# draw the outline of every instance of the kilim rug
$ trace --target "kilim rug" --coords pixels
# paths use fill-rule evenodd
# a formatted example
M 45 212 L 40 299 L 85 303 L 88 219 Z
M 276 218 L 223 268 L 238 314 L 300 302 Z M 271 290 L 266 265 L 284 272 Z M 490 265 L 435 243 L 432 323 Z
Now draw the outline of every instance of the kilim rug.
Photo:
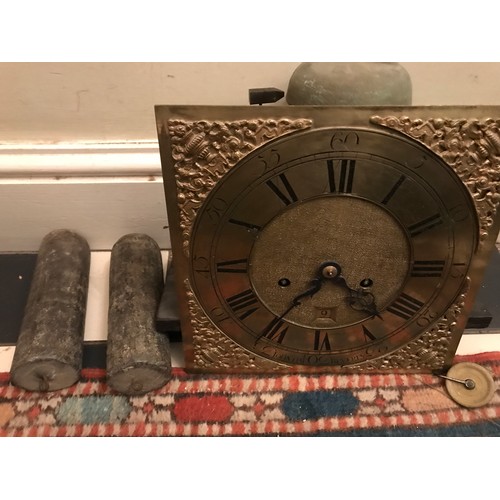
M 51 393 L 32 393 L 11 386 L 8 374 L 0 374 L 0 436 L 398 436 L 500 436 L 500 396 L 498 390 L 488 405 L 474 409 L 466 409 L 455 403 L 447 394 L 443 379 L 429 374 L 337 375 L 207 376 L 186 374 L 182 369 L 174 369 L 172 379 L 162 388 L 142 396 L 129 397 L 115 393 L 105 383 L 105 370 L 82 370 L 81 381 L 71 388 Z M 465 361 L 478 363 L 490 370 L 498 387 L 500 375 L 500 352 L 457 357 L 456 362 Z

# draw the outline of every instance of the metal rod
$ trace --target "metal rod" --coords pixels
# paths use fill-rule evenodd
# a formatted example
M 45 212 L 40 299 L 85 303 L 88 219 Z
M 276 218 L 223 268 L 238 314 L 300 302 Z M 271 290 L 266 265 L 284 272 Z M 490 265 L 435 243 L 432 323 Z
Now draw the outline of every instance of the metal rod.
M 474 389 L 476 385 L 474 381 L 472 379 L 468 378 L 464 380 L 456 379 L 448 376 L 442 375 L 438 375 L 439 377 L 455 382 L 462 384 L 468 389 L 470 390 Z

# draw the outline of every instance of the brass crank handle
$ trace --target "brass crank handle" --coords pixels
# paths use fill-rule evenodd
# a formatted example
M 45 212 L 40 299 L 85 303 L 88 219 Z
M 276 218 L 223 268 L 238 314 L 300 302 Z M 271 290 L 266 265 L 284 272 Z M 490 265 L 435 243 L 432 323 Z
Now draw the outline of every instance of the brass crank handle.
M 438 377 L 458 383 L 462 384 L 469 390 L 473 390 L 476 386 L 476 385 L 473 379 L 468 378 L 464 380 L 458 379 L 444 375 L 437 375 Z

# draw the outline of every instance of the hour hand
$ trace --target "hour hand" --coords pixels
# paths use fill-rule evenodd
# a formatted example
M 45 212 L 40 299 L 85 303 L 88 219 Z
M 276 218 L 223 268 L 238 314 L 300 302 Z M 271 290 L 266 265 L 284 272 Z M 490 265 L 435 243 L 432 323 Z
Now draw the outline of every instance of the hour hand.
M 276 318 L 270 323 L 273 328 L 277 323 L 278 324 L 289 314 L 292 309 L 301 305 L 301 300 L 307 297 L 311 297 L 319 291 L 322 285 L 322 281 L 319 277 L 311 281 L 310 286 L 307 290 L 299 294 L 293 298 L 289 306 L 280 316 Z M 264 336 L 266 332 L 265 331 L 256 337 L 255 342 L 256 343 Z
M 292 299 L 291 303 L 289 306 L 281 315 L 277 320 L 278 321 L 282 320 L 290 311 L 296 307 L 301 305 L 301 300 L 307 297 L 311 297 L 315 294 L 320 290 L 322 283 L 322 279 L 317 278 L 312 280 L 309 288 Z
M 297 306 L 301 304 L 300 300 L 307 297 L 311 297 L 317 293 L 321 288 L 322 284 L 322 280 L 320 278 L 316 278 L 312 280 L 310 284 L 310 288 L 308 289 L 304 292 L 296 296 L 292 301 L 292 306 Z

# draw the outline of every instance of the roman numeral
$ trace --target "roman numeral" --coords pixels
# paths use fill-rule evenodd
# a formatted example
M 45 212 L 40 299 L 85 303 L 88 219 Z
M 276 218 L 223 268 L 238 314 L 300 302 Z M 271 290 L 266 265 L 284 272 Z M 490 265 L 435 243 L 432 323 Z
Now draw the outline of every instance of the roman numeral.
M 352 188 L 356 163 L 355 160 L 341 160 L 341 169 L 339 185 L 339 193 L 352 193 Z
M 381 203 L 385 205 L 388 203 L 395 194 L 399 188 L 403 183 L 405 181 L 406 177 L 405 175 L 401 175 L 401 176 L 384 198 Z
M 349 160 L 340 160 L 340 175 L 338 189 L 338 193 L 352 193 L 353 183 L 356 164 L 356 160 Z M 331 193 L 337 193 L 337 188 L 335 179 L 334 160 L 327 160 L 327 166 L 329 185 L 329 189 Z
M 288 330 L 288 325 L 286 325 L 282 319 L 278 318 L 274 318 L 265 328 L 260 336 L 276 342 L 280 344 L 282 343 Z
M 263 228 L 262 227 L 254 224 L 243 221 L 242 221 L 235 219 L 229 219 L 229 222 L 233 224 L 238 225 L 255 231 L 259 231 Z
M 424 304 L 418 300 L 404 293 L 388 308 L 387 307 L 387 311 L 400 317 L 405 320 L 409 320 Z
M 429 230 L 444 222 L 439 214 L 434 215 L 429 217 L 423 220 L 408 227 L 408 230 L 411 236 L 414 237 L 424 232 Z
M 330 351 L 332 350 L 327 332 L 323 332 L 320 330 L 315 330 L 314 346 L 314 350 L 317 351 Z
M 430 260 L 426 261 L 414 261 L 411 271 L 411 277 L 440 277 L 444 271 L 445 261 L 441 260 Z
M 334 169 L 333 160 L 327 160 L 327 165 L 329 184 L 329 189 L 331 193 L 336 193 L 335 176 Z
M 226 301 L 229 306 L 234 313 L 239 313 L 238 319 L 242 320 L 246 318 L 252 314 L 259 309 L 258 300 L 255 294 L 251 289 L 247 289 L 247 290 L 232 296 L 226 299 Z M 257 307 L 253 306 L 257 305 Z
M 274 184 L 272 180 L 268 180 L 266 183 L 268 186 L 277 196 L 285 205 L 289 205 L 299 200 L 297 196 L 285 175 L 280 173 L 279 178 L 285 189 L 286 193 L 279 188 L 276 184 Z
M 365 338 L 365 343 L 368 343 L 376 340 L 376 338 L 363 324 L 362 326 L 363 334 Z
M 221 262 L 217 262 L 217 272 L 224 273 L 247 273 L 247 267 L 248 259 L 239 259 L 237 260 L 233 260 Z

